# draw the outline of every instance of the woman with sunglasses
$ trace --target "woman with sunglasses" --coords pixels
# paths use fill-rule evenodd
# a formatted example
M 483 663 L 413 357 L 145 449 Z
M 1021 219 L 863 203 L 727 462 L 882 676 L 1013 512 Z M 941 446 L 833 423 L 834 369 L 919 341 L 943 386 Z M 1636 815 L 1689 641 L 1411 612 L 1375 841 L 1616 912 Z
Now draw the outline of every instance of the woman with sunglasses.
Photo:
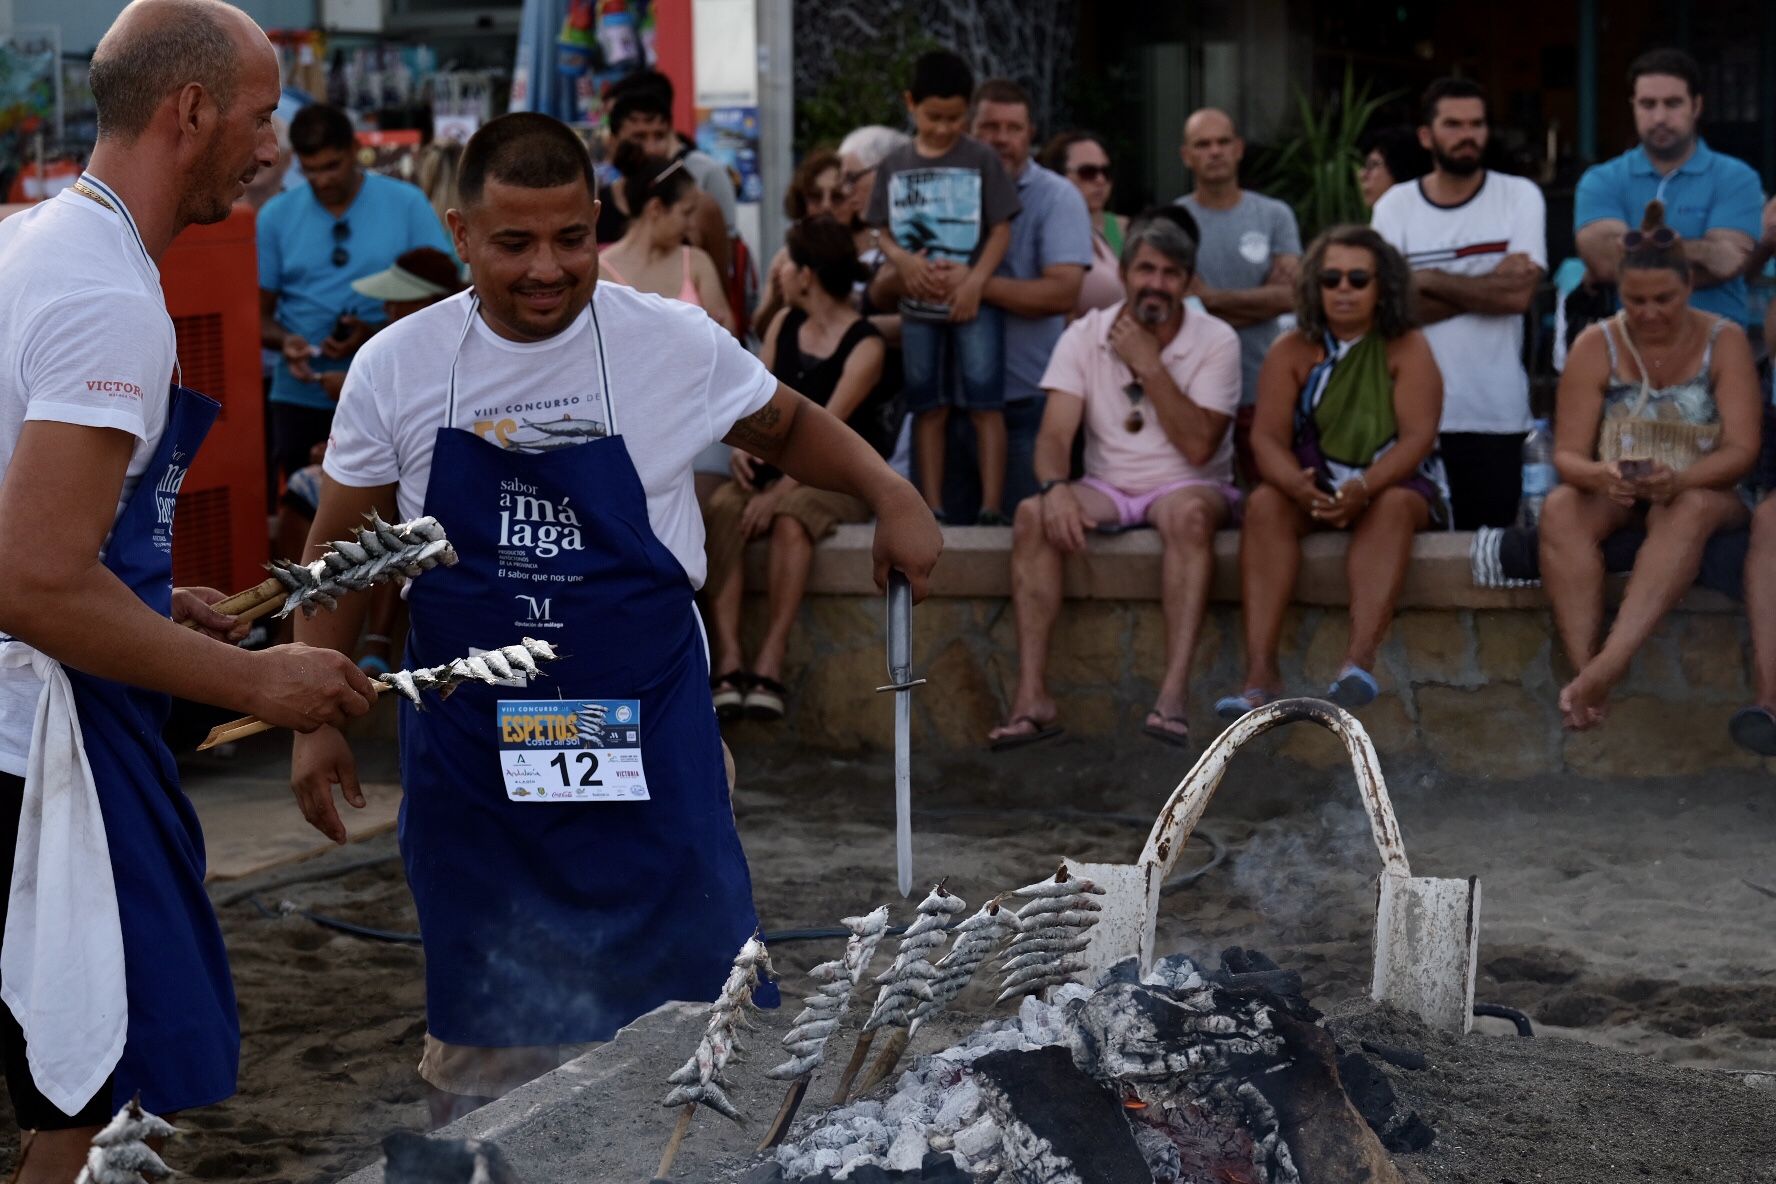
M 823 149 L 809 153 L 796 170 L 785 194 L 783 209 L 792 226 L 810 218 L 826 215 L 837 217 L 849 206 L 850 191 L 845 182 L 841 160 L 837 153 Z M 751 326 L 754 334 L 762 339 L 771 322 L 785 306 L 784 283 L 786 271 L 791 268 L 787 244 L 775 253 L 766 272 L 765 290 L 752 318 Z
M 1559 696 L 1564 725 L 1579 731 L 1603 722 L 1609 691 L 1626 676 L 1634 654 L 1695 580 L 1709 536 L 1745 523 L 1749 512 L 1740 487 L 1757 459 L 1761 430 L 1761 401 L 1750 347 L 1742 330 L 1730 320 L 1691 308 L 1692 277 L 1683 242 L 1664 222 L 1662 202 L 1648 204 L 1642 228 L 1625 234 L 1618 278 L 1621 313 L 1587 327 L 1574 342 L 1557 394 L 1555 463 L 1562 483 L 1549 494 L 1540 517 L 1540 567 L 1560 640 L 1577 674 Z M 1634 524 L 1646 531 L 1615 620 L 1600 647 L 1604 612 L 1603 540 Z
M 1327 697 L 1347 708 L 1363 707 L 1380 693 L 1372 671 L 1391 622 L 1416 532 L 1449 524 L 1448 490 L 1435 445 L 1442 407 L 1442 379 L 1424 336 L 1413 324 L 1411 274 L 1402 256 L 1369 227 L 1341 226 L 1322 233 L 1306 251 L 1296 292 L 1297 329 L 1276 339 L 1261 369 L 1251 442 L 1262 483 L 1248 499 L 1240 544 L 1246 655 L 1245 690 L 1215 704 L 1221 718 L 1234 719 L 1283 693 L 1277 657 L 1282 625 L 1300 566 L 1300 539 L 1312 530 L 1350 530 L 1347 558 L 1350 626 L 1348 649 Z
M 1091 217 L 1093 240 L 1093 261 L 1085 276 L 1072 314 L 1075 318 L 1093 309 L 1110 308 L 1126 297 L 1120 273 L 1120 260 L 1127 224 L 1125 219 L 1107 209 L 1113 190 L 1110 158 L 1102 140 L 1088 131 L 1063 132 L 1048 143 L 1040 157 L 1041 165 L 1064 175 L 1077 187 L 1086 202 Z

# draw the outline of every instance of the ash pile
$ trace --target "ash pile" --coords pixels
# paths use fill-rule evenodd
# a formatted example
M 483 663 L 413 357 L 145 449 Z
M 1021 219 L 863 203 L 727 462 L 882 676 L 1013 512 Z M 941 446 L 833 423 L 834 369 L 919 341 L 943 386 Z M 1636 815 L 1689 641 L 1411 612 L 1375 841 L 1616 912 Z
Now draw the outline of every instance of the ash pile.
M 1049 1001 L 1025 996 L 1014 1018 L 987 1021 L 959 1044 L 916 1059 L 884 1097 L 870 1097 L 807 1118 L 777 1150 L 774 1178 L 786 1181 L 1014 1181 L 1033 1184 L 1289 1184 L 1398 1182 L 1389 1153 L 1410 1153 L 1430 1145 L 1434 1132 L 1414 1113 L 1401 1113 L 1387 1079 L 1361 1051 L 1339 1049 L 1301 993 L 1301 981 L 1260 954 L 1233 948 L 1212 971 L 1181 955 L 1160 961 L 1143 981 L 1133 958 L 1115 968 L 1095 988 L 1071 982 L 1054 989 Z M 1408 1068 L 1423 1062 L 1409 1051 L 1368 1045 L 1375 1054 Z

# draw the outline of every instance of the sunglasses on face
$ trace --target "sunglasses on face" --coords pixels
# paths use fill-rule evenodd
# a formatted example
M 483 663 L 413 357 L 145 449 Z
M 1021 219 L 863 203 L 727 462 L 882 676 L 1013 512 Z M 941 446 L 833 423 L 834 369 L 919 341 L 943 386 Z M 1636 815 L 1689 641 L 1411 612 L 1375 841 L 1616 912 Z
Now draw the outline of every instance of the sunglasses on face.
M 1106 181 L 1111 179 L 1111 169 L 1109 165 L 1085 164 L 1074 167 L 1071 171 L 1072 175 L 1083 181 L 1090 182 Z
M 808 197 L 809 204 L 815 206 L 832 206 L 848 195 L 849 190 L 841 187 L 830 189 L 815 189 L 809 192 Z
M 1631 230 L 1623 235 L 1623 245 L 1626 250 L 1636 250 L 1649 244 L 1657 248 L 1667 248 L 1675 243 L 1677 236 L 1671 228 L 1662 226 L 1648 232 L 1640 230 Z
M 336 245 L 332 251 L 331 258 L 332 265 L 336 267 L 344 267 L 350 260 L 350 254 L 344 244 L 349 238 L 351 233 L 349 223 L 343 219 L 335 222 L 332 228 L 332 234 Z
M 1344 282 L 1348 280 L 1350 287 L 1354 290 L 1361 291 L 1368 286 L 1372 278 L 1371 273 L 1363 269 L 1352 269 L 1348 271 L 1336 269 L 1324 269 L 1319 273 L 1318 280 L 1321 287 L 1328 291 L 1336 289 Z

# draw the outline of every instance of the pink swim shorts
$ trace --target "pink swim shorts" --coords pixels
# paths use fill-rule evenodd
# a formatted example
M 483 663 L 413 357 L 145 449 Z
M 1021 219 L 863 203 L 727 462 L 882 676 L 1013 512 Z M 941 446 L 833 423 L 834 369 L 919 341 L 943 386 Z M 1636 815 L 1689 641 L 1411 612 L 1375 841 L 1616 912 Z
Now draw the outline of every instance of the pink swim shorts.
M 1107 482 L 1091 476 L 1084 476 L 1075 483 L 1091 488 L 1110 499 L 1118 515 L 1117 525 L 1127 528 L 1147 524 L 1147 515 L 1153 505 L 1166 496 L 1178 490 L 1193 487 L 1207 487 L 1222 493 L 1230 509 L 1236 507 L 1241 497 L 1240 491 L 1232 484 L 1197 478 L 1183 480 L 1167 484 L 1141 494 L 1130 494 Z

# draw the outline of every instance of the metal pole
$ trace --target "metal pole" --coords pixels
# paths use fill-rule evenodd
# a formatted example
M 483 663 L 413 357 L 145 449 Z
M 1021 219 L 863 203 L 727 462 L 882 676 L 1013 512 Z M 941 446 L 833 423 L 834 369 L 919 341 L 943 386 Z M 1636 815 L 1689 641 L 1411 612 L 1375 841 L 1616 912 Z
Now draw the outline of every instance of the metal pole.
M 757 0 L 759 93 L 759 169 L 763 192 L 759 205 L 761 240 L 755 247 L 761 273 L 780 246 L 787 228 L 780 197 L 786 191 L 794 169 L 793 134 L 794 130 L 793 0 Z
M 1580 0 L 1578 7 L 1578 114 L 1577 149 L 1581 162 L 1588 164 L 1597 161 L 1598 0 Z

